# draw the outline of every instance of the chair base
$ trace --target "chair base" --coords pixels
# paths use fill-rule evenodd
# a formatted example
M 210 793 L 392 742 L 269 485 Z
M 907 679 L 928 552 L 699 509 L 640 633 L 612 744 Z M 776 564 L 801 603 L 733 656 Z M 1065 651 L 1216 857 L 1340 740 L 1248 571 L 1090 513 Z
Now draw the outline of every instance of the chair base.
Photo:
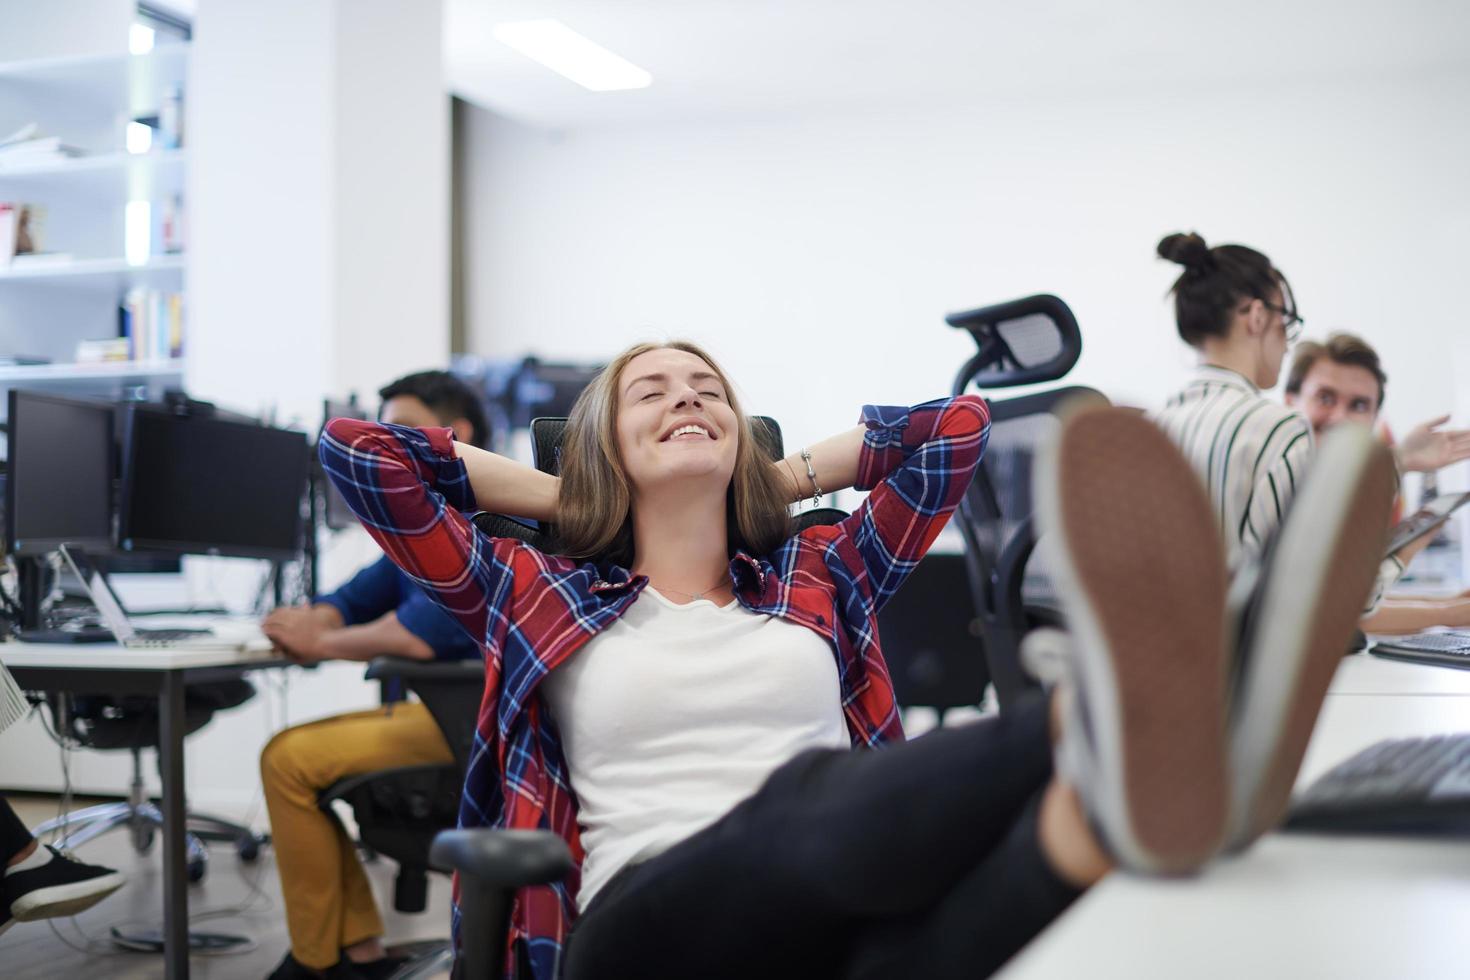
M 387 948 L 390 955 L 408 956 L 408 960 L 393 975 L 393 980 L 426 980 L 431 977 L 447 975 L 452 969 L 454 959 L 452 942 L 448 939 L 393 944 Z
M 124 932 L 113 926 L 110 931 L 112 943 L 120 948 L 135 952 L 162 953 L 165 947 L 162 929 L 146 929 Z M 190 931 L 188 935 L 189 951 L 200 953 L 222 953 L 234 950 L 253 941 L 247 936 L 230 934 Z
M 155 834 L 163 828 L 163 814 L 151 801 L 134 799 L 124 802 L 103 804 L 78 810 L 44 822 L 32 829 L 32 836 L 39 838 L 62 831 L 65 835 L 53 843 L 59 848 L 71 850 L 107 832 L 122 827 L 128 828 L 135 850 L 141 854 L 150 851 Z M 206 842 L 231 843 L 242 861 L 251 862 L 257 859 L 262 845 L 268 842 L 268 838 L 252 831 L 247 827 L 220 818 L 199 814 L 187 814 L 186 846 L 189 880 L 197 882 L 204 877 L 209 855 Z

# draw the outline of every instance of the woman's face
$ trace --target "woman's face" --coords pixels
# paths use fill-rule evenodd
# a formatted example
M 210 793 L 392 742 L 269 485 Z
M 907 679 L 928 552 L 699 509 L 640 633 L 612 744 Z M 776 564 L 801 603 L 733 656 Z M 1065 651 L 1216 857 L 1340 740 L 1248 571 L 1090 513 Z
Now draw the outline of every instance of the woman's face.
M 617 444 L 634 493 L 646 493 L 677 481 L 723 494 L 732 480 L 738 447 L 739 425 L 724 385 L 708 363 L 694 354 L 668 347 L 642 353 L 627 363 L 617 382 Z

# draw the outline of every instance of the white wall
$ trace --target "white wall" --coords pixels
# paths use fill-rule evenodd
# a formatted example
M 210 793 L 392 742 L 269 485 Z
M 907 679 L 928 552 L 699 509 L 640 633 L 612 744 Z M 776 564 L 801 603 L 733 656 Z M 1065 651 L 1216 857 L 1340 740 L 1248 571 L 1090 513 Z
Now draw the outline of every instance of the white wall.
M 1155 242 L 1167 231 L 1197 229 L 1213 242 L 1239 241 L 1264 249 L 1291 278 L 1312 335 L 1343 327 L 1360 331 L 1381 348 L 1391 377 L 1386 413 L 1397 429 L 1453 406 L 1453 369 L 1442 351 L 1466 322 L 1458 289 L 1470 216 L 1463 161 L 1470 155 L 1469 69 L 1456 75 L 1321 81 L 1256 89 L 1090 93 L 1081 79 L 1072 98 L 1002 102 L 965 112 L 809 119 L 543 134 L 480 111 L 469 113 L 467 158 L 476 177 L 465 190 L 467 317 L 472 350 L 485 354 L 604 355 L 644 336 L 686 335 L 709 344 L 740 380 L 752 409 L 777 415 L 792 440 L 812 440 L 852 421 L 861 401 L 913 401 L 945 392 L 973 344 L 941 322 L 944 313 L 1047 290 L 1067 299 L 1082 323 L 1086 351 L 1073 377 L 1132 403 L 1156 404 L 1180 383 L 1192 358 L 1175 336 L 1165 295 L 1176 268 L 1153 258 Z
M 196 22 L 190 113 L 190 384 L 195 394 L 252 411 L 274 407 L 279 418 L 316 426 L 325 394 L 370 393 L 407 369 L 444 365 L 448 358 L 448 100 L 442 86 L 439 3 L 417 0 L 264 0 L 250 4 L 202 0 Z
M 334 343 L 330 362 L 336 392 L 360 391 L 370 404 L 378 387 L 410 370 L 445 367 L 449 356 L 449 101 L 442 79 L 440 0 L 339 0 L 336 30 L 335 161 L 332 183 L 335 205 L 336 276 Z
M 136 11 L 136 0 L 0 0 L 0 62 L 41 58 L 112 54 L 121 54 L 128 49 L 129 28 Z

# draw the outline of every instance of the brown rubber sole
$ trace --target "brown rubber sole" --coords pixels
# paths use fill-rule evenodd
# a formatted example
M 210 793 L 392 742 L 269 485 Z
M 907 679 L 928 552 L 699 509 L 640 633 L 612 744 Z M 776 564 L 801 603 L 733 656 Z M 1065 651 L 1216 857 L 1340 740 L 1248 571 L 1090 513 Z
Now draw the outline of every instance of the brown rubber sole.
M 1119 759 L 1100 759 L 1101 766 L 1119 765 L 1123 778 L 1121 803 L 1127 810 L 1101 819 L 1109 847 L 1122 864 L 1150 872 L 1177 873 L 1196 869 L 1218 851 L 1224 834 L 1228 793 L 1226 777 L 1224 620 L 1227 583 L 1224 554 L 1209 502 L 1197 476 L 1163 432 L 1136 411 L 1110 408 L 1080 411 L 1069 418 L 1056 455 L 1058 509 L 1073 586 L 1086 599 L 1086 607 L 1068 613 L 1075 640 L 1104 649 L 1113 680 L 1087 692 L 1092 737 L 1099 753 L 1118 752 Z

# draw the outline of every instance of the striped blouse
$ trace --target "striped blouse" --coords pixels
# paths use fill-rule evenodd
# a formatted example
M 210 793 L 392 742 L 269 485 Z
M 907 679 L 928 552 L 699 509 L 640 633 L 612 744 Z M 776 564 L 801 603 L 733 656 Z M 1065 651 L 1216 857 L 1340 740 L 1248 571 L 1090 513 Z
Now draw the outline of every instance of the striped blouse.
M 1311 427 L 1302 414 L 1265 398 L 1254 384 L 1235 371 L 1208 365 L 1199 366 L 1193 380 L 1153 416 L 1203 478 L 1216 514 L 1232 570 L 1244 561 L 1258 559 L 1281 522 L 1316 450 Z M 1383 563 L 1369 606 L 1370 611 L 1402 572 L 1402 566 L 1392 557 Z
M 1265 399 L 1251 382 L 1231 370 L 1202 365 L 1188 386 L 1169 400 L 1155 418 L 1205 481 L 1232 568 L 1243 558 L 1258 558 L 1271 534 L 1278 527 L 1315 450 L 1312 431 L 1306 419 L 1294 410 Z

